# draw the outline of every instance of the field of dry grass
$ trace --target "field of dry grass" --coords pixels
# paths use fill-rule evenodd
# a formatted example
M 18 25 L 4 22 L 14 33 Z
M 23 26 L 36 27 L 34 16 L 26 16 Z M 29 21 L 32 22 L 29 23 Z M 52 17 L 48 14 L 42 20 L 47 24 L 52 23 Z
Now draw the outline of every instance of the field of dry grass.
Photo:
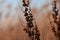
M 13 19 L 12 17 L 11 19 L 7 19 L 7 21 L 4 24 L 2 24 L 3 27 L 0 28 L 0 40 L 29 40 L 29 38 L 28 35 L 25 33 L 25 31 L 23 31 L 24 27 L 21 25 L 21 22 L 24 24 L 24 19 L 22 19 L 22 17 L 21 17 L 22 20 L 21 21 L 18 21 L 18 19 Z M 34 15 L 35 18 L 36 18 L 36 22 L 37 22 L 38 28 L 39 29 L 41 35 L 40 38 L 41 40 L 56 40 L 56 38 L 53 32 L 52 32 L 51 28 L 52 29 L 50 23 L 49 22 L 52 21 L 53 22 L 53 19 L 51 15 L 50 11 L 47 10 L 47 11 L 45 11 L 43 10 L 44 12 L 38 12 L 37 10 L 34 9 L 32 9 L 32 13 L 34 13 L 33 15 Z M 55 28 L 58 26 L 55 26 L 55 24 L 53 23 L 54 26 L 55 26 Z M 36 14 L 36 13 L 38 13 Z M 5 24 L 5 26 L 4 25 Z M 45 13 L 45 14 L 44 13 Z M 7 26 L 7 27 L 6 26 Z M 6 27 L 6 28 L 5 27 Z
M 30 40 L 27 34 L 25 33 L 25 31 L 23 31 L 23 30 L 25 27 L 24 26 L 26 26 L 26 20 L 24 19 L 25 18 L 24 15 L 21 10 L 18 8 L 18 11 L 16 12 L 16 10 L 13 10 L 11 11 L 12 13 L 9 14 L 10 11 L 10 9 L 9 9 L 9 4 L 7 8 L 7 11 L 5 10 L 7 13 L 6 13 L 6 15 L 3 17 L 3 15 L 2 12 L 0 13 L 0 40 Z M 38 29 L 41 35 L 40 35 L 40 38 L 41 40 L 57 40 L 54 34 L 51 29 L 53 28 L 51 27 L 50 21 L 52 21 L 52 25 L 55 27 L 55 30 L 57 31 L 57 25 L 53 22 L 55 20 L 52 18 L 52 14 L 53 13 L 52 10 L 49 8 L 49 5 L 44 5 L 44 7 L 43 8 L 41 8 L 41 10 L 37 10 L 37 9 L 35 9 L 34 7 L 32 8 L 32 14 L 33 14 L 33 16 L 35 17 L 36 20 L 36 23 L 38 27 Z M 11 16 L 11 14 L 14 16 Z M 8 10 L 9 12 L 7 12 Z M 11 7 L 11 4 L 10 7 Z M 22 24 L 24 24 L 22 25 Z M 25 25 L 23 26 L 23 25 Z M 60 7 L 59 8 L 60 8 Z

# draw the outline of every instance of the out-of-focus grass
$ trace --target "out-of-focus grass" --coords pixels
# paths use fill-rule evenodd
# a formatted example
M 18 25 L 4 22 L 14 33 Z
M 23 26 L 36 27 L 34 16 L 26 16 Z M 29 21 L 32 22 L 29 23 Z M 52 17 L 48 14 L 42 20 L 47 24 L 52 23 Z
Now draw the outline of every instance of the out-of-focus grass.
M 18 26 L 15 28 L 9 26 L 6 30 L 4 30 L 0 29 L 0 40 L 20 40 L 20 29 L 19 28 L 21 27 Z

